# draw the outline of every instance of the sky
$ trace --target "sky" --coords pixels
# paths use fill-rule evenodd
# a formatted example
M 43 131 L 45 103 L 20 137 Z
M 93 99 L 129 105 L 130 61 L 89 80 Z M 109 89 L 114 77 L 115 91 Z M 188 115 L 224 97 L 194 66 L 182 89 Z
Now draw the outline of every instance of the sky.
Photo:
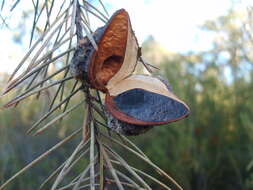
M 129 13 L 134 30 L 140 44 L 150 35 L 151 35 L 161 44 L 163 48 L 171 52 L 178 52 L 199 51 L 208 50 L 211 46 L 212 35 L 210 33 L 200 30 L 199 26 L 207 20 L 214 19 L 222 15 L 225 15 L 231 6 L 231 0 L 172 0 L 103 0 L 104 3 L 108 9 L 110 15 L 118 9 L 122 8 L 126 9 Z M 22 46 L 13 42 L 13 30 L 0 28 L 0 35 L 1 43 L 0 47 L 1 57 L 1 72 L 11 72 L 15 66 L 25 53 L 28 43 Z M 17 17 L 12 21 L 14 26 L 18 21 Z M 244 4 L 250 4 L 249 1 L 244 1 Z
M 205 20 L 214 19 L 221 15 L 224 15 L 231 5 L 230 0 L 175 0 L 127 0 L 129 1 L 121 0 L 107 0 L 108 4 L 113 4 L 112 11 L 123 7 L 127 9 L 130 15 L 132 24 L 138 38 L 142 42 L 149 35 L 153 35 L 156 40 L 161 43 L 164 47 L 170 51 L 182 52 L 192 50 L 201 50 L 210 48 L 210 38 L 207 33 L 200 32 L 199 27 Z

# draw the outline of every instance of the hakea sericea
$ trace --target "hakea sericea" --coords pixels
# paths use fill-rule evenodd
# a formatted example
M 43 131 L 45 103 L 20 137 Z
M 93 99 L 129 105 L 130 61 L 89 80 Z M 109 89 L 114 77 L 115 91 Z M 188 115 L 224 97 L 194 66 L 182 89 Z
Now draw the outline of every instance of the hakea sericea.
M 125 135 L 137 135 L 145 132 L 154 126 L 168 123 L 176 121 L 188 116 L 189 112 L 189 107 L 173 93 L 170 87 L 166 81 L 157 77 L 147 75 L 133 74 L 138 61 L 141 55 L 140 49 L 137 40 L 133 31 L 128 13 L 123 9 L 115 12 L 105 26 L 99 28 L 94 32 L 93 37 L 98 47 L 96 50 L 89 39 L 85 38 L 80 41 L 72 59 L 71 70 L 72 75 L 77 79 L 85 83 L 89 83 L 91 87 L 105 93 L 105 108 L 108 121 L 108 125 L 112 130 Z

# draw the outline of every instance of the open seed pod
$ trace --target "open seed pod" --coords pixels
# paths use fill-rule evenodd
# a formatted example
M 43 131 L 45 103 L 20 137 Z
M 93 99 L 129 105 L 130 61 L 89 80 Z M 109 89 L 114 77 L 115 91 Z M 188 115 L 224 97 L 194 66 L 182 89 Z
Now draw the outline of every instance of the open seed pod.
M 76 51 L 72 60 L 72 71 L 76 78 L 89 83 L 94 88 L 106 93 L 105 102 L 105 107 L 107 111 L 108 125 L 112 130 L 125 135 L 137 135 L 145 132 L 154 126 L 168 123 L 179 120 L 185 117 L 189 114 L 189 108 L 184 102 L 175 96 L 167 82 L 162 79 L 146 75 L 134 75 L 133 73 L 140 55 L 140 49 L 136 38 L 132 29 L 128 13 L 122 9 L 113 14 L 107 25 L 96 30 L 93 35 L 98 47 L 97 51 L 92 45 L 90 41 L 86 38 L 82 41 Z
M 92 87 L 105 92 L 116 83 L 129 75 L 134 71 L 137 61 L 138 51 L 139 47 L 135 36 L 132 29 L 128 13 L 123 9 L 119 9 L 121 10 L 116 11 L 105 26 L 98 29 L 96 31 L 93 35 L 94 39 L 97 44 L 98 48 L 97 50 L 93 47 L 92 43 L 86 38 L 82 40 L 73 57 L 71 67 L 71 72 L 77 79 L 84 80 L 90 83 Z

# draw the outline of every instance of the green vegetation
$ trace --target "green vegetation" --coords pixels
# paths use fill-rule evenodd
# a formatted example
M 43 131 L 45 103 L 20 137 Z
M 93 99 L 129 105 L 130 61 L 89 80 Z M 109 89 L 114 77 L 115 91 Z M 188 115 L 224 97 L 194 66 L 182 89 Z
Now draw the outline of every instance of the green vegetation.
M 166 54 L 157 50 L 159 46 L 152 37 L 143 44 L 143 53 L 149 62 L 160 66 L 162 75 L 167 77 L 177 95 L 185 101 L 191 108 L 191 114 L 187 119 L 165 126 L 156 127 L 142 136 L 132 137 L 139 146 L 151 159 L 172 176 L 186 189 L 199 190 L 248 190 L 253 189 L 253 111 L 253 56 L 252 52 L 253 48 L 252 34 L 253 30 L 251 14 L 236 12 L 231 10 L 226 16 L 221 17 L 214 21 L 209 21 L 202 27 L 214 36 L 213 47 L 210 51 L 184 54 Z M 46 133 L 37 137 L 32 137 L 25 135 L 25 131 L 37 117 L 41 107 L 38 101 L 25 105 L 18 105 L 18 107 L 7 110 L 1 110 L 0 119 L 0 184 L 13 174 L 61 139 L 66 133 L 81 125 L 83 115 L 81 110 L 77 110 L 61 123 L 54 127 Z M 78 141 L 66 145 L 37 166 L 16 180 L 8 189 L 33 189 L 53 170 L 72 152 Z M 134 158 L 121 151 L 121 155 L 128 158 L 130 162 L 137 162 Z M 149 168 L 139 161 L 140 166 L 149 173 Z M 4 98 L 1 102 L 3 105 Z

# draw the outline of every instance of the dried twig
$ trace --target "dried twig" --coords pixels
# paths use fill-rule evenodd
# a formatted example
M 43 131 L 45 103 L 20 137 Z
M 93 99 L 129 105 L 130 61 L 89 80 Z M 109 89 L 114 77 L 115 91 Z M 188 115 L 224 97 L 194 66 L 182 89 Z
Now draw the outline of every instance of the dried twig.
M 78 81 L 72 82 L 66 81 L 73 81 L 75 77 L 69 76 L 70 66 L 70 62 L 73 50 L 75 50 L 74 43 L 78 42 L 86 36 L 97 51 L 99 48 L 93 37 L 90 17 L 90 13 L 105 24 L 108 20 L 108 14 L 102 0 L 98 2 L 102 6 L 103 12 L 87 1 L 73 0 L 67 5 L 65 0 L 62 3 L 55 19 L 51 23 L 51 18 L 54 12 L 55 0 L 49 1 L 47 0 L 40 6 L 39 0 L 33 1 L 34 7 L 34 12 L 32 30 L 30 40 L 31 47 L 11 75 L 3 95 L 15 90 L 24 92 L 18 94 L 4 106 L 7 107 L 18 104 L 25 99 L 35 94 L 39 97 L 41 92 L 49 89 L 58 85 L 51 102 L 49 100 L 49 110 L 31 126 L 27 133 L 35 132 L 33 135 L 40 134 L 45 131 L 51 126 L 65 117 L 81 105 L 85 106 L 83 126 L 37 158 L 18 172 L 0 187 L 1 190 L 7 186 L 12 181 L 64 144 L 72 139 L 83 129 L 81 142 L 75 149 L 69 158 L 54 171 L 49 176 L 39 187 L 41 189 L 52 179 L 56 177 L 52 186 L 51 190 L 59 190 L 72 189 L 77 190 L 89 187 L 92 190 L 96 190 L 98 185 L 100 190 L 105 190 L 107 182 L 116 184 L 119 190 L 124 190 L 124 186 L 142 190 L 146 189 L 151 190 L 150 186 L 144 179 L 149 179 L 164 189 L 171 190 L 168 186 L 150 175 L 134 167 L 129 165 L 127 159 L 123 159 L 112 147 L 105 143 L 108 141 L 130 152 L 153 168 L 160 174 L 166 177 L 180 190 L 183 190 L 172 178 L 157 166 L 132 142 L 127 138 L 121 135 L 117 134 L 123 143 L 122 143 L 113 135 L 105 135 L 101 127 L 109 128 L 106 123 L 107 120 L 105 107 L 98 91 L 93 91 L 90 87 L 88 83 L 82 81 L 81 86 L 78 86 Z M 75 176 L 71 182 L 62 187 L 58 187 L 68 174 L 74 167 L 89 152 L 89 163 L 84 166 L 82 172 Z M 46 22 L 43 26 L 44 30 L 37 40 L 33 44 L 35 30 L 42 15 L 46 15 Z M 79 92 L 83 92 L 85 98 L 68 108 L 69 105 L 73 98 L 78 99 L 79 96 L 74 96 Z M 144 62 L 140 56 L 140 61 L 148 71 L 152 72 L 151 67 L 157 69 L 157 67 Z M 52 117 L 62 106 L 59 115 Z M 65 63 L 58 65 L 55 63 L 60 63 L 64 56 Z M 13 5 L 13 10 L 20 1 L 16 1 Z M 29 59 L 30 59 L 28 66 L 23 68 Z M 54 65 L 54 73 L 49 69 Z M 96 116 L 102 117 L 102 123 Z M 47 118 L 52 119 L 42 124 Z M 1 6 L 4 7 L 4 0 Z M 53 81 L 56 77 L 57 81 Z M 108 170 L 111 175 L 108 175 Z

